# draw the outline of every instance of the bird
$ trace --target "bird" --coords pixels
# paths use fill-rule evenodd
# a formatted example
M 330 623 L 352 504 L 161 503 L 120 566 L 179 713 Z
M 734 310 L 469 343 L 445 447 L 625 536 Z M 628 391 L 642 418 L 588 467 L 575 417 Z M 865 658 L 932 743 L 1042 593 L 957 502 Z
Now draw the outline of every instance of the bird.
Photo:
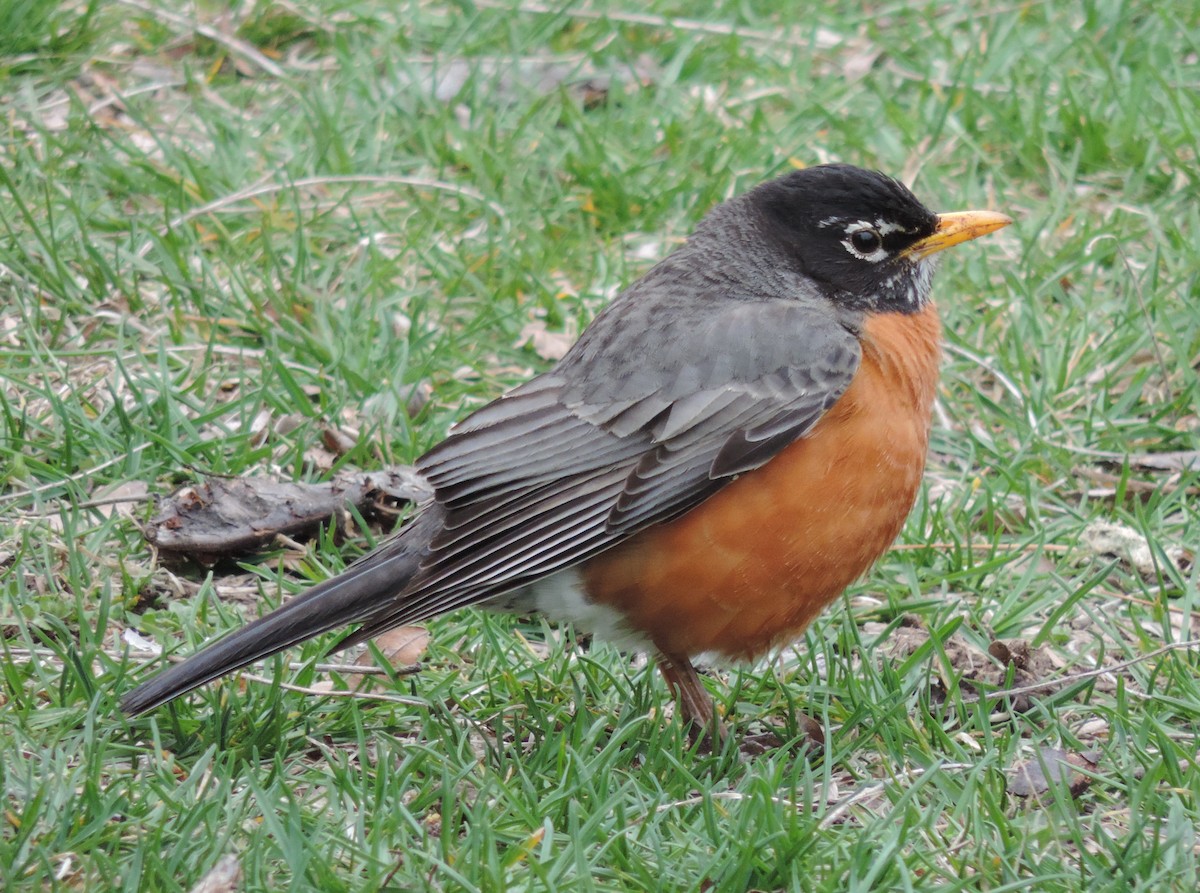
M 557 364 L 468 415 L 415 463 L 433 495 L 397 534 L 344 570 L 135 687 L 120 702 L 127 715 L 139 715 L 224 675 L 327 632 L 351 627 L 333 650 L 359 644 L 387 630 L 469 606 L 546 614 L 628 649 L 652 653 L 685 721 L 701 729 L 724 729 L 693 662 L 702 656 L 745 662 L 796 640 L 817 614 L 867 571 L 896 539 L 917 497 L 925 465 L 940 367 L 941 323 L 930 289 L 940 251 L 1008 226 L 1012 218 L 991 210 L 933 213 L 898 179 L 839 162 L 795 169 L 712 208 L 687 240 L 606 305 Z

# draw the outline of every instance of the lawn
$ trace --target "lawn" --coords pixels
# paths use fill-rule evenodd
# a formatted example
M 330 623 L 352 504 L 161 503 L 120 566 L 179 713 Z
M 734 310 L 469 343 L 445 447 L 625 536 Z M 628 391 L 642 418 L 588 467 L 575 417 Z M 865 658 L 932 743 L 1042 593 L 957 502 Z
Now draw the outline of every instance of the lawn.
M 1200 544 L 1200 8 L 1193 2 L 783 4 L 754 0 L 684 3 L 337 0 L 181 4 L 160 0 L 2 0 L 0 13 L 0 611 L 0 888 L 189 891 L 219 863 L 238 867 L 243 890 L 1027 890 L 1195 890 L 1200 884 L 1200 624 L 1195 554 Z M 214 475 L 313 481 L 412 461 L 468 411 L 548 365 L 607 300 L 679 242 L 713 204 L 776 174 L 835 159 L 900 175 L 934 209 L 997 208 L 1017 224 L 947 255 L 934 286 L 948 340 L 925 488 L 897 546 L 792 648 L 755 667 L 717 667 L 706 681 L 739 737 L 773 726 L 788 743 L 751 759 L 695 747 L 671 716 L 670 694 L 646 661 L 539 621 L 465 611 L 431 621 L 419 671 L 355 693 L 322 668 L 331 636 L 132 721 L 120 714 L 117 697 L 164 663 L 146 640 L 180 655 L 344 566 L 391 529 L 375 522 L 207 565 L 165 558 L 141 536 L 159 497 Z M 824 748 L 805 747 L 807 716 L 824 730 Z

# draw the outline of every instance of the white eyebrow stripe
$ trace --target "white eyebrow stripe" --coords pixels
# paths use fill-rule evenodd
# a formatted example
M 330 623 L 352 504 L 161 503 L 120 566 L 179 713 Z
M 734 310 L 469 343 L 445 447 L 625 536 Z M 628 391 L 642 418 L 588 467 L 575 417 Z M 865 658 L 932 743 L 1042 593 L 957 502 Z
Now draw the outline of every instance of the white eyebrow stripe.
M 841 224 L 845 224 L 845 229 L 848 235 L 863 229 L 875 229 L 882 237 L 898 231 L 907 234 L 915 233 L 916 229 L 904 226 L 890 220 L 878 219 L 873 221 L 861 220 L 850 221 L 846 218 L 837 216 L 830 216 L 817 222 L 817 228 L 827 228 Z

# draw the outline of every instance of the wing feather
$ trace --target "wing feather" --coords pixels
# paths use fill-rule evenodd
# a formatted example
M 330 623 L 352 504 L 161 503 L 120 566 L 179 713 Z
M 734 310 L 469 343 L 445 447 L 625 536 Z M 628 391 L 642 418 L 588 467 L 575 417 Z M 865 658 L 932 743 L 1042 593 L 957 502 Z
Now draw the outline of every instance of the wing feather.
M 418 463 L 433 487 L 443 521 L 431 537 L 419 571 L 396 601 L 367 622 L 375 631 L 423 612 L 433 613 L 509 590 L 580 561 L 650 526 L 682 514 L 725 486 L 733 476 L 758 467 L 794 440 L 805 435 L 844 391 L 857 368 L 861 351 L 854 335 L 800 302 L 731 302 L 711 326 L 675 337 L 648 370 L 596 368 L 623 348 L 609 343 L 591 361 L 586 338 L 554 369 L 468 417 Z M 742 343 L 730 349 L 731 335 Z

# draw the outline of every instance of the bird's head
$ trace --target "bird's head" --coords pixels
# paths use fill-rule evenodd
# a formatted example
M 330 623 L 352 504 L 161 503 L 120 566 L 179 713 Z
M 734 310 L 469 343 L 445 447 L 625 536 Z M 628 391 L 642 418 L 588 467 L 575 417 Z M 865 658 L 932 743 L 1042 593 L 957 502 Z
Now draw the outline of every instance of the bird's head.
M 986 234 L 1012 223 L 1007 216 L 986 210 L 937 214 L 927 209 L 905 185 L 880 173 L 842 164 L 831 164 L 802 169 L 766 183 L 746 195 L 749 202 L 758 212 L 766 238 L 830 299 L 859 312 L 918 312 L 928 300 L 936 252 Z

